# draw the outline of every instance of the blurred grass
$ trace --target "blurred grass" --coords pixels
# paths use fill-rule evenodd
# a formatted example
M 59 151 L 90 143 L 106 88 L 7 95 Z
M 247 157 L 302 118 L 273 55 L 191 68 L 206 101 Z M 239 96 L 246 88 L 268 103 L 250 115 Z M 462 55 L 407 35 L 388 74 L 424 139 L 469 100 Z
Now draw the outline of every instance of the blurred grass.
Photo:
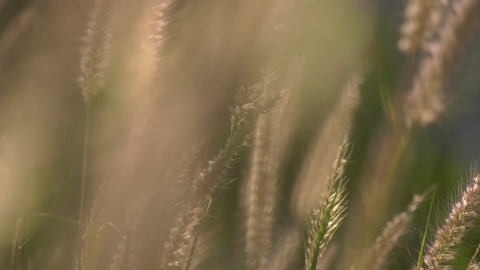
M 104 195 L 108 220 L 127 232 L 130 228 L 125 213 L 148 201 L 141 214 L 145 223 L 137 241 L 143 243 L 139 269 L 150 269 L 159 255 L 178 206 L 173 195 L 175 180 L 171 173 L 183 153 L 202 140 L 206 140 L 205 150 L 198 159 L 208 160 L 222 144 L 229 127 L 228 107 L 238 85 L 256 79 L 258 69 L 274 45 L 270 39 L 263 48 L 257 44 L 262 23 L 271 2 L 241 1 L 228 2 L 210 1 L 191 3 L 179 0 L 172 12 L 178 12 L 166 34 L 167 40 L 157 76 L 145 92 L 134 92 L 142 80 L 142 61 L 136 62 L 140 45 L 132 38 L 150 1 L 140 1 L 136 4 L 120 1 L 114 12 L 116 46 L 106 88 L 92 103 L 91 138 L 87 179 L 89 201 L 98 189 L 95 183 L 105 181 L 111 189 Z M 22 215 L 20 264 L 25 269 L 69 269 L 76 238 L 76 226 L 47 217 L 31 217 L 30 213 L 46 213 L 74 220 L 78 216 L 79 206 L 85 106 L 76 80 L 78 76 L 80 38 L 83 34 L 92 1 L 6 1 L 0 2 L 0 35 L 14 40 L 0 39 L 0 254 L 0 269 L 9 269 L 12 244 L 17 218 Z M 353 122 L 351 163 L 348 167 L 349 185 L 352 196 L 360 189 L 367 162 L 375 152 L 381 130 L 395 118 L 388 104 L 394 103 L 401 86 L 406 85 L 403 75 L 410 60 L 401 55 L 396 47 L 402 12 L 395 1 L 357 2 L 345 1 L 308 1 L 295 7 L 294 16 L 286 18 L 290 43 L 280 50 L 287 55 L 302 52 L 308 57 L 294 127 L 295 133 L 286 169 L 283 198 L 290 198 L 294 179 L 315 135 L 339 95 L 339 85 L 367 58 L 369 71 L 362 93 L 362 102 Z M 387 206 L 390 217 L 403 210 L 414 194 L 422 193 L 437 184 L 438 188 L 434 204 L 440 217 L 450 204 L 449 197 L 460 185 L 458 181 L 470 168 L 480 152 L 477 97 L 479 57 L 478 42 L 472 42 L 459 65 L 452 82 L 457 104 L 441 123 L 412 133 L 401 158 L 394 179 L 404 184 L 395 192 L 398 202 Z M 219 227 L 215 243 L 221 248 L 201 266 L 205 269 L 244 269 L 238 249 L 240 225 L 238 221 L 239 181 L 244 175 L 248 153 L 240 153 L 245 158 L 236 165 L 240 169 L 229 176 L 232 180 L 213 200 L 211 216 L 204 225 L 206 229 Z M 419 247 L 429 208 L 422 206 L 416 216 L 414 229 L 402 246 Z M 400 248 L 391 269 L 407 269 L 415 259 L 415 249 Z M 472 232 L 459 256 L 466 262 L 477 244 L 478 232 Z M 280 223 L 290 221 L 289 200 L 284 199 L 281 204 Z M 27 27 L 21 29 L 16 22 L 24 13 Z M 338 231 L 341 240 L 347 226 Z M 9 31 L 18 32 L 18 36 L 8 35 Z

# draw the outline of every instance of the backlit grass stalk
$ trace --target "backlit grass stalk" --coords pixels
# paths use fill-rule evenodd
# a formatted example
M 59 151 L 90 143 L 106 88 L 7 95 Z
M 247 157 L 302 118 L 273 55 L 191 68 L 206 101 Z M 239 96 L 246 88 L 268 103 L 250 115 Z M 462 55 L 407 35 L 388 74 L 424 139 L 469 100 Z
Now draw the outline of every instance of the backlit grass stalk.
M 154 64 L 153 71 L 156 71 L 158 65 L 160 61 L 159 49 L 161 49 L 167 34 L 167 27 L 172 19 L 169 15 L 170 10 L 173 5 L 173 0 L 160 0 L 156 1 L 156 5 L 152 8 L 151 13 L 151 19 L 149 23 L 149 33 L 148 38 L 152 43 L 151 54 Z
M 472 263 L 467 266 L 467 270 L 480 270 L 480 264 L 478 263 Z
M 291 104 L 292 86 L 284 92 L 285 94 L 275 107 L 269 112 L 260 116 L 256 125 L 252 158 L 249 177 L 246 179 L 244 195 L 245 212 L 246 248 L 247 262 L 252 269 L 265 269 L 267 266 L 274 240 L 274 234 L 279 191 L 281 184 L 281 174 L 282 164 L 284 160 L 290 131 L 285 125 L 289 126 L 289 109 Z M 265 96 L 266 100 L 270 98 Z M 272 87 L 268 85 L 264 87 Z
M 328 181 L 328 193 L 319 207 L 313 210 L 308 220 L 308 227 L 305 257 L 306 259 L 305 264 L 307 270 L 316 270 L 318 260 L 325 251 L 327 245 L 340 225 L 346 214 L 346 194 L 347 196 L 346 186 L 345 171 L 348 147 L 347 139 L 346 138 L 338 151 L 337 158 L 332 168 L 332 173 Z
M 80 50 L 81 59 L 80 60 L 80 76 L 78 79 L 86 105 L 85 128 L 83 151 L 80 203 L 79 220 L 84 218 L 85 207 L 86 181 L 88 158 L 88 154 L 89 130 L 91 114 L 91 101 L 105 85 L 106 74 L 106 70 L 109 58 L 110 50 L 110 33 L 108 29 L 108 0 L 96 0 L 92 11 L 90 15 L 90 19 L 84 36 L 82 40 L 83 44 Z
M 275 170 L 277 170 L 276 163 L 271 164 L 270 147 L 272 132 L 270 124 L 272 117 L 270 113 L 260 116 L 257 122 L 254 139 L 254 143 L 250 174 L 246 181 L 246 188 L 245 192 L 246 202 L 245 216 L 246 222 L 245 226 L 246 232 L 245 240 L 247 261 L 251 269 L 263 269 L 266 265 L 268 261 L 268 257 L 267 250 L 272 246 L 272 218 L 274 209 L 272 204 L 268 202 L 267 196 L 271 197 L 276 194 L 276 190 L 271 189 L 275 187 L 274 185 L 269 188 L 268 184 L 272 182 L 276 185 L 277 177 Z
M 471 258 L 471 259 L 467 268 L 468 270 L 479 269 L 480 269 L 480 265 L 477 260 L 477 257 L 480 252 L 480 245 L 478 245 L 475 251 L 475 252 Z
M 427 235 L 429 230 L 430 224 L 431 215 L 432 215 L 433 204 L 436 192 L 436 188 L 435 188 L 433 193 L 431 201 L 427 219 L 427 224 L 426 222 L 425 228 L 424 235 L 423 235 L 420 249 L 419 254 L 417 261 L 417 265 L 415 269 L 420 269 L 423 265 L 423 261 L 425 254 L 425 250 L 427 239 Z
M 471 22 L 479 13 L 479 6 L 480 2 L 475 0 L 459 0 L 452 2 L 451 10 L 446 15 L 445 22 L 438 31 L 438 40 L 433 40 L 426 45 L 427 54 L 421 62 L 415 79 L 406 99 L 405 108 L 406 123 L 408 127 L 417 125 L 424 126 L 436 121 L 445 110 L 446 106 L 445 88 L 446 88 L 447 79 L 452 72 L 453 63 L 463 43 L 462 42 L 467 37 L 466 33 L 471 27 Z
M 189 260 L 190 251 L 201 222 L 206 215 L 214 192 L 220 185 L 226 181 L 225 173 L 235 159 L 235 155 L 242 149 L 248 145 L 251 138 L 257 116 L 270 108 L 275 102 L 276 98 L 262 104 L 260 97 L 263 90 L 260 85 L 255 85 L 251 87 L 240 89 L 236 97 L 236 104 L 231 111 L 232 115 L 231 120 L 231 132 L 224 146 L 212 160 L 208 161 L 200 173 L 195 176 L 192 182 L 192 188 L 183 207 L 183 209 L 171 230 L 169 239 L 165 245 L 165 247 L 161 269 L 183 269 L 186 264 Z
M 430 16 L 435 0 L 409 0 L 405 10 L 404 21 L 401 27 L 401 36 L 398 45 L 399 48 L 402 52 L 410 54 L 418 50 L 421 46 L 423 42 L 425 33 L 428 31 L 427 28 L 429 24 L 430 20 Z
M 456 249 L 462 242 L 462 238 L 475 226 L 474 222 L 478 219 L 480 208 L 480 177 L 478 174 L 473 177 L 473 181 L 466 187 L 458 201 L 454 203 L 453 207 L 441 226 L 437 229 L 433 241 L 428 247 L 424 260 L 425 265 L 430 269 L 450 269 L 452 264 L 456 258 Z
M 343 89 L 339 100 L 325 121 L 320 132 L 315 139 L 307 156 L 303 165 L 296 183 L 292 201 L 293 210 L 295 215 L 301 220 L 310 215 L 310 211 L 318 206 L 319 199 L 326 195 L 330 191 L 328 188 L 328 181 L 331 177 L 332 169 L 332 164 L 336 164 L 338 157 L 338 149 L 344 147 L 345 139 L 348 135 L 351 124 L 353 119 L 353 115 L 358 106 L 360 98 L 360 88 L 363 82 L 363 76 L 355 73 L 347 82 Z
M 389 256 L 397 245 L 400 240 L 408 231 L 412 221 L 413 215 L 417 208 L 424 200 L 424 196 L 419 195 L 415 195 L 412 201 L 407 208 L 407 210 L 397 215 L 390 221 L 386 225 L 380 235 L 376 239 L 374 244 L 366 254 L 364 258 L 364 262 L 362 265 L 362 269 L 366 269 L 377 270 L 386 269 L 387 263 Z

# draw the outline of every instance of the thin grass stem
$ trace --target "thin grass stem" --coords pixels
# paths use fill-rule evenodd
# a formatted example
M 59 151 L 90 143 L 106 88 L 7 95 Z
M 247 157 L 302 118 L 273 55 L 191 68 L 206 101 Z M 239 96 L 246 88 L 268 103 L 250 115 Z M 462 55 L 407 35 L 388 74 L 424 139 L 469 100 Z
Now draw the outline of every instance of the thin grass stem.
M 90 106 L 87 102 L 86 107 L 85 128 L 83 151 L 83 157 L 81 185 L 80 204 L 79 222 L 83 219 L 85 208 L 85 203 L 86 183 L 87 166 L 88 162 L 88 146 L 89 136 L 90 114 L 91 108 L 90 110 Z
M 437 189 L 435 188 L 432 196 L 432 200 L 430 205 L 429 212 L 426 225 L 425 227 L 425 231 L 423 237 L 421 246 L 417 263 L 417 269 L 419 269 L 423 266 L 423 262 L 425 251 L 426 242 L 430 220 L 431 215 L 433 207 L 433 204 L 436 192 Z
M 10 268 L 11 270 L 15 270 L 19 269 L 18 264 L 19 263 L 18 258 L 18 252 L 19 248 L 18 244 L 19 240 L 20 228 L 22 223 L 22 219 L 21 217 L 17 220 L 16 224 L 15 233 L 12 248 L 11 260 L 10 264 Z

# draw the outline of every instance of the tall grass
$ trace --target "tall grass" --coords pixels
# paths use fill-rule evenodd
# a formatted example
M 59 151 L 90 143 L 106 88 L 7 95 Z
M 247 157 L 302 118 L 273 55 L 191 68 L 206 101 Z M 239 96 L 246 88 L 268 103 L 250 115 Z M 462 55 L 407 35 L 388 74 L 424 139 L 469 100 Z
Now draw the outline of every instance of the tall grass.
M 314 1 L 183 1 L 165 0 L 115 1 L 107 0 L 44 2 L 6 0 L 0 3 L 0 246 L 0 269 L 20 270 L 49 269 L 107 270 L 168 269 L 242 269 L 255 270 L 308 269 L 479 269 L 479 171 L 474 169 L 469 182 L 459 188 L 456 180 L 478 157 L 477 92 L 480 82 L 474 75 L 478 73 L 479 1 L 469 0 L 409 0 L 399 6 L 398 2 Z M 435 197 L 428 193 L 435 185 Z

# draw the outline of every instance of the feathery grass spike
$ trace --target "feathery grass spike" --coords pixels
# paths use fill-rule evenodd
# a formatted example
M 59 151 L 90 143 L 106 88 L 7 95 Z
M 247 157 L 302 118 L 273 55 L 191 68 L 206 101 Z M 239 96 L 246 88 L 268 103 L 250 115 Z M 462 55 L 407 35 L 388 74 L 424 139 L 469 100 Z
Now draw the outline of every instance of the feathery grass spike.
M 80 50 L 81 55 L 80 64 L 80 76 L 78 80 L 86 103 L 89 104 L 92 98 L 97 95 L 105 83 L 107 65 L 108 65 L 111 43 L 110 45 L 111 34 L 108 28 L 108 6 L 109 0 L 95 0 L 94 7 L 90 15 L 90 19 L 84 36 L 82 40 L 83 44 Z
M 456 249 L 467 232 L 474 227 L 474 221 L 479 217 L 480 203 L 480 177 L 478 174 L 473 177 L 473 182 L 466 187 L 458 201 L 453 204 L 453 207 L 441 226 L 437 230 L 432 244 L 428 247 L 427 252 L 424 258 L 424 264 L 430 269 L 449 269 L 449 268 L 456 257 Z
M 264 104 L 260 102 L 260 97 L 263 90 L 259 85 L 240 89 L 236 97 L 236 104 L 231 110 L 231 132 L 224 146 L 218 153 L 216 157 L 206 163 L 204 168 L 199 174 L 195 176 L 192 182 L 192 189 L 186 203 L 175 224 L 171 230 L 169 239 L 166 243 L 162 262 L 162 269 L 182 269 L 189 261 L 189 254 L 200 224 L 207 213 L 209 204 L 216 188 L 225 181 L 224 174 L 234 160 L 236 155 L 242 148 L 246 147 L 251 139 L 255 121 L 258 115 L 264 113 L 272 107 L 278 97 L 273 98 Z
M 407 4 L 405 11 L 405 18 L 400 30 L 401 32 L 401 36 L 399 41 L 398 46 L 401 51 L 405 53 L 413 53 L 421 47 L 424 37 L 430 22 L 430 16 L 434 0 L 410 0 Z
M 420 195 L 415 195 L 412 201 L 407 208 L 407 210 L 395 216 L 392 220 L 387 223 L 382 232 L 377 238 L 375 242 L 366 255 L 363 266 L 364 269 L 378 270 L 385 269 L 389 256 L 399 241 L 407 232 L 412 219 L 413 214 L 424 199 L 424 196 Z
M 276 211 L 276 205 L 278 201 L 278 190 L 280 178 L 280 173 L 282 159 L 285 155 L 286 146 L 289 132 L 283 125 L 288 119 L 288 110 L 290 103 L 291 92 L 287 90 L 285 94 L 276 106 L 269 112 L 260 116 L 257 122 L 255 130 L 253 151 L 249 176 L 246 180 L 245 184 L 244 199 L 245 207 L 246 253 L 249 266 L 253 269 L 264 269 L 267 267 L 270 250 L 273 245 L 273 235 Z
M 303 165 L 295 187 L 294 196 L 292 202 L 296 215 L 302 220 L 311 213 L 309 212 L 318 205 L 318 200 L 328 193 L 327 181 L 331 176 L 332 170 L 331 165 L 339 161 L 335 161 L 338 157 L 338 149 L 344 147 L 345 139 L 348 135 L 350 126 L 352 122 L 354 113 L 358 106 L 360 98 L 360 87 L 363 81 L 363 76 L 359 74 L 354 74 L 347 82 L 342 92 L 339 100 L 325 121 L 320 132 L 315 139 Z
M 475 252 L 471 258 L 471 259 L 469 263 L 469 267 L 468 269 L 471 269 L 470 267 L 474 267 L 472 268 L 473 270 L 475 266 L 476 267 L 479 267 L 480 266 L 478 263 L 477 258 L 477 257 L 480 252 L 480 245 L 478 245 L 475 251 Z M 477 268 L 479 269 L 480 269 L 480 268 Z
M 479 8 L 480 2 L 476 0 L 459 0 L 452 3 L 452 9 L 446 16 L 445 21 L 438 33 L 438 40 L 433 40 L 426 45 L 426 50 L 428 55 L 424 57 L 420 64 L 417 77 L 414 79 L 412 87 L 407 96 L 405 105 L 406 119 L 406 125 L 409 127 L 417 125 L 424 126 L 436 121 L 444 111 L 446 107 L 445 88 L 446 81 L 452 69 L 452 64 L 458 52 L 458 49 L 462 44 L 461 40 L 465 38 L 465 32 L 471 27 L 471 22 L 479 13 Z
M 328 180 L 328 194 L 319 207 L 313 210 L 308 220 L 308 228 L 305 259 L 306 270 L 315 270 L 319 258 L 321 257 L 333 235 L 338 228 L 346 214 L 346 182 L 344 174 L 345 172 L 348 144 L 346 138 L 338 151 L 337 159 L 333 165 L 331 175 Z

